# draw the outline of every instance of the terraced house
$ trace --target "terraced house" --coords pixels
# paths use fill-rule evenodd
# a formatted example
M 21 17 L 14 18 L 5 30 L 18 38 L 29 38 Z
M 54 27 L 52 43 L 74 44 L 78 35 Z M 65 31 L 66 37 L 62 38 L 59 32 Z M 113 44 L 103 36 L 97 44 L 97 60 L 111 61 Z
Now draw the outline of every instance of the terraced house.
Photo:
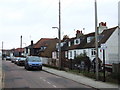
M 103 49 L 105 52 L 104 57 L 105 55 L 105 61 L 106 67 L 111 66 L 113 62 L 114 63 L 120 63 L 120 59 L 119 61 L 120 56 L 119 54 L 120 52 L 117 50 L 120 50 L 119 47 L 120 49 L 120 44 L 118 43 L 120 39 L 120 29 L 119 31 L 118 26 L 112 28 L 108 28 L 106 25 L 106 22 L 101 22 L 100 24 L 99 22 L 98 33 L 98 47 L 99 59 L 102 63 L 103 61 Z M 64 39 L 61 41 L 62 55 L 62 62 L 67 61 L 74 60 L 75 58 L 76 57 L 82 53 L 86 53 L 86 54 L 90 59 L 92 62 L 95 58 L 95 51 L 96 53 L 95 46 L 95 32 L 94 32 L 87 34 L 83 34 L 82 31 L 77 30 L 76 33 L 76 37 Z M 54 59 L 58 59 L 58 55 L 59 56 L 57 51 L 53 51 L 55 52 L 52 52 L 52 58 Z M 58 45 L 57 43 L 56 47 Z

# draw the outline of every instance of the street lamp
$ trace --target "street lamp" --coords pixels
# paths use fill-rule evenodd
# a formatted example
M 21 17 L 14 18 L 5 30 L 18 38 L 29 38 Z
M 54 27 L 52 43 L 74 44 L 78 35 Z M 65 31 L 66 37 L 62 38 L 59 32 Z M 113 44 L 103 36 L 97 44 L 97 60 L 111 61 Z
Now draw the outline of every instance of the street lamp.
M 59 28 L 57 27 L 51 27 L 54 29 L 58 29 L 59 31 Z
M 62 63 L 61 58 L 61 1 L 59 0 L 59 27 L 52 27 L 54 30 L 55 28 L 58 29 L 58 33 L 59 41 L 59 50 L 58 48 L 59 52 L 59 69 L 62 69 L 62 65 L 61 61 Z
M 59 58 L 59 69 L 61 70 L 62 69 L 61 58 L 61 39 L 60 34 L 61 36 L 60 29 L 57 27 L 51 27 L 54 29 L 58 29 L 58 34 L 59 42 L 58 46 Z

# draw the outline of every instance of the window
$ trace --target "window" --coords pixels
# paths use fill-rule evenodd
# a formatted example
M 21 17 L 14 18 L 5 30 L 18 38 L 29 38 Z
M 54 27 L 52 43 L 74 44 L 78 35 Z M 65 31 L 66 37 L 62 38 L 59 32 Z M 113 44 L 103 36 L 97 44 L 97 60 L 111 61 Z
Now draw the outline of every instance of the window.
M 96 50 L 94 49 L 91 50 L 91 55 L 94 56 L 95 56 L 96 52 Z
M 75 39 L 74 41 L 74 45 L 76 45 L 80 44 L 80 39 Z
M 83 54 L 87 54 L 85 49 L 84 51 L 83 49 Z
M 63 47 L 64 43 L 63 41 L 61 44 L 61 47 Z
M 87 38 L 87 43 L 90 43 L 90 37 Z
M 71 46 L 71 42 L 69 40 L 68 45 Z
M 78 40 L 76 40 L 76 44 L 78 44 Z
M 55 53 L 58 55 L 56 55 L 58 59 L 59 57 L 59 52 Z
M 76 51 L 74 51 L 74 57 L 76 57 Z
M 70 51 L 70 57 L 72 57 L 72 51 Z
M 87 37 L 87 43 L 90 43 L 93 39 L 95 37 Z
M 69 52 L 65 51 L 65 58 L 68 58 L 68 53 Z

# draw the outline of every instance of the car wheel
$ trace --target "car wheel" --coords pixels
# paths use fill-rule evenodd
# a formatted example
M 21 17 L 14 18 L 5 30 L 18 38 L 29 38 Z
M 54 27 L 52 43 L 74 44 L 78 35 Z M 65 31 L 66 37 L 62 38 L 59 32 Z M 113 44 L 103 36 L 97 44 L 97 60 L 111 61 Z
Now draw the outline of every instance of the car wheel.
M 17 65 L 20 66 L 19 62 L 18 61 Z
M 39 70 L 42 70 L 42 67 L 40 67 Z
M 26 66 L 26 70 L 29 70 L 29 68 L 30 67 Z

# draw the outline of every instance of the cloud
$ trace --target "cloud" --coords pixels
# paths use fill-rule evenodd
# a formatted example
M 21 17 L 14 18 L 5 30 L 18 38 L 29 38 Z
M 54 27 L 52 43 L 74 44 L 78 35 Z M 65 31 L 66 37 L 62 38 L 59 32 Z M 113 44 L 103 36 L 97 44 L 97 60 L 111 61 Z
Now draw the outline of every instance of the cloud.
M 56 30 L 52 30 L 52 28 L 50 27 L 57 26 L 58 26 L 58 4 L 59 0 L 0 0 L 0 13 L 1 11 L 0 18 L 0 41 L 4 41 L 7 43 L 6 47 L 6 49 L 8 44 L 10 46 L 8 47 L 19 46 L 19 39 L 20 35 L 23 35 L 24 39 L 24 43 L 25 41 L 28 45 L 30 43 L 30 39 L 29 36 L 31 35 L 33 40 L 36 42 L 38 40 L 43 37 L 57 37 L 58 35 L 58 31 Z M 64 34 L 68 34 L 71 37 L 75 36 L 75 34 L 74 29 L 81 29 L 85 28 L 85 32 L 87 33 L 95 31 L 94 30 L 94 0 L 61 0 L 61 22 L 62 27 L 61 32 L 64 32 Z M 100 21 L 107 22 L 107 25 L 112 26 L 117 25 L 117 4 L 118 0 L 97 0 L 98 10 L 98 24 Z M 15 45 L 12 44 L 16 41 Z M 10 45 L 9 43 L 10 41 Z
M 19 12 L 9 12 L 5 14 L 5 17 L 7 17 L 7 19 L 16 20 L 21 20 L 24 16 L 24 14 L 18 11 Z

